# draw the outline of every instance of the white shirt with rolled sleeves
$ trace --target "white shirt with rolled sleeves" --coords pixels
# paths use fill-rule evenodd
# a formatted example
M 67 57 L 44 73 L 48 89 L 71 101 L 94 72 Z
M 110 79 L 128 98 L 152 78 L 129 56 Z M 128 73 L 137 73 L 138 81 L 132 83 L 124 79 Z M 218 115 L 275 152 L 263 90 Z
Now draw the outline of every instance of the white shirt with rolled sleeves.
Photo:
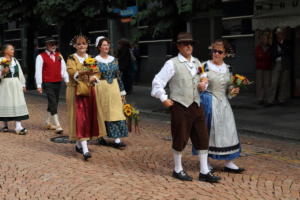
M 174 76 L 175 72 L 173 61 L 170 58 L 164 65 L 158 74 L 156 74 L 154 79 L 152 82 L 152 87 L 151 96 L 160 99 L 162 103 L 168 99 L 168 95 L 166 93 L 165 88 L 170 79 Z M 185 65 L 190 72 L 193 77 L 198 73 L 198 67 L 201 67 L 194 64 L 195 58 L 191 57 L 190 61 L 185 58 L 182 54 L 178 53 L 178 58 L 182 63 L 183 61 Z
M 43 63 L 44 62 L 42 57 L 43 56 L 39 55 L 36 57 L 35 72 L 35 76 L 37 88 L 41 88 L 42 83 L 42 79 Z M 67 69 L 66 64 L 62 56 L 61 58 L 61 75 L 64 80 L 65 83 L 68 83 L 69 81 L 69 76 L 66 69 Z M 48 50 L 44 51 L 50 56 L 50 52 Z

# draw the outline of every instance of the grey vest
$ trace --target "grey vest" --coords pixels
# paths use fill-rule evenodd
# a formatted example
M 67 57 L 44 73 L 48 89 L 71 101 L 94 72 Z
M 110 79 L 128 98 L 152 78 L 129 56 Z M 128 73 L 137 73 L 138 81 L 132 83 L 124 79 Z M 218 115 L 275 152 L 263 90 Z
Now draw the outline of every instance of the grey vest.
M 175 72 L 174 76 L 173 76 L 169 82 L 170 94 L 170 98 L 175 101 L 185 106 L 185 107 L 189 107 L 193 102 L 196 102 L 200 107 L 200 98 L 198 88 L 198 84 L 200 80 L 200 78 L 198 74 L 197 74 L 193 77 L 190 72 L 187 68 L 184 63 L 179 61 L 178 57 L 175 57 L 171 59 L 173 61 Z M 201 64 L 199 60 L 197 59 L 196 58 L 194 62 L 196 67 L 200 66 Z

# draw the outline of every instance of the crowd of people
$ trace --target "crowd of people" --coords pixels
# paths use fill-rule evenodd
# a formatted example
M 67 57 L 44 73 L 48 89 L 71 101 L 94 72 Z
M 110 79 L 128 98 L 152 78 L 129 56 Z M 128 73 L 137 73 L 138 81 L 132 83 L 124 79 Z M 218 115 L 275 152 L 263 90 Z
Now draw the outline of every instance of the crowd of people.
M 174 168 L 172 176 L 183 181 L 191 181 L 192 179 L 184 170 L 181 162 L 182 152 L 191 138 L 193 146 L 193 154 L 198 156 L 200 164 L 199 180 L 212 183 L 218 182 L 221 178 L 213 174 L 215 169 L 208 162 L 208 157 L 218 160 L 225 160 L 223 171 L 231 173 L 243 173 L 244 169 L 237 166 L 233 161 L 240 156 L 241 147 L 232 110 L 228 100 L 239 93 L 239 88 L 233 86 L 231 80 L 231 67 L 223 61 L 228 54 L 230 47 L 229 43 L 222 39 L 214 41 L 211 46 L 211 59 L 202 63 L 196 58 L 192 56 L 194 41 L 190 33 L 183 32 L 178 35 L 176 43 L 179 52 L 177 56 L 167 61 L 153 80 L 151 95 L 159 99 L 165 107 L 169 108 L 171 112 L 171 128 Z M 60 90 L 62 81 L 67 83 L 66 96 L 68 114 L 69 139 L 75 142 L 74 150 L 82 155 L 84 160 L 92 158 L 88 146 L 88 140 L 97 140 L 100 145 L 106 145 L 121 149 L 127 147 L 121 139 L 128 136 L 128 128 L 123 110 L 123 106 L 126 101 L 125 96 L 132 91 L 132 73 L 128 65 L 134 58 L 133 53 L 126 42 L 119 41 L 120 49 L 117 54 L 118 59 L 110 55 L 110 41 L 107 37 L 101 36 L 97 37 L 95 44 L 99 54 L 94 58 L 95 62 L 93 73 L 86 73 L 86 62 L 93 57 L 87 53 L 90 42 L 85 35 L 77 35 L 72 39 L 71 44 L 76 51 L 68 57 L 66 62 L 61 54 L 57 50 L 58 45 L 56 39 L 50 38 L 45 39 L 45 51 L 39 54 L 36 59 L 36 71 L 35 75 L 38 93 L 46 93 L 48 102 L 47 111 L 45 115 L 45 128 L 60 134 L 64 131 L 60 123 L 57 111 L 58 107 Z M 8 132 L 8 121 L 16 121 L 15 131 L 19 134 L 26 134 L 28 130 L 22 126 L 21 121 L 30 118 L 23 93 L 26 89 L 24 76 L 20 65 L 14 57 L 14 47 L 10 43 L 2 47 L 3 56 L 0 60 L 0 99 L 0 121 L 3 121 L 3 131 Z M 166 94 L 165 86 L 169 83 L 170 95 Z M 205 73 L 198 71 L 202 66 Z M 7 61 L 6 67 L 3 61 Z
M 269 31 L 264 31 L 260 34 L 259 39 L 259 43 L 256 47 L 255 51 L 256 65 L 256 91 L 258 102 L 258 104 L 268 106 L 266 107 L 272 106 L 277 104 L 282 105 L 286 104 L 291 95 L 291 75 L 293 50 L 293 46 L 291 42 L 287 39 L 287 33 L 285 29 L 281 28 L 277 28 L 275 31 L 275 36 L 272 42 L 272 33 Z

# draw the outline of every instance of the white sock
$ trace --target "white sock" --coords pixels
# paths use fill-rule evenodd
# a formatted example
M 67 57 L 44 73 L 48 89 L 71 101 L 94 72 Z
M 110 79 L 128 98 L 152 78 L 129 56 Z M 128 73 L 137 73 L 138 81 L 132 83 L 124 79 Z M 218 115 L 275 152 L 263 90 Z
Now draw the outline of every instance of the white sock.
M 84 141 L 80 141 L 82 149 L 84 154 L 88 152 L 89 152 L 87 144 L 87 142 L 85 139 Z
M 238 169 L 240 168 L 236 165 L 235 165 L 233 161 L 228 161 L 225 163 L 225 167 L 232 169 Z
M 81 143 L 80 141 L 76 141 L 76 145 L 80 150 L 82 148 Z
M 51 118 L 52 116 L 50 112 L 47 112 L 46 123 L 47 124 L 51 124 Z
M 23 128 L 21 124 L 21 121 L 17 121 L 15 122 L 16 126 L 16 130 L 22 130 Z
M 58 116 L 56 113 L 54 116 L 53 114 L 53 119 L 56 127 L 61 127 L 60 123 L 59 122 Z
M 118 143 L 122 143 L 121 142 L 120 138 L 116 138 L 114 142 L 118 144 Z
M 210 171 L 208 167 L 208 154 L 207 150 L 199 150 L 198 154 L 200 163 L 200 173 L 205 174 L 209 173 Z
M 178 173 L 183 170 L 181 158 L 182 158 L 182 153 L 178 151 L 174 150 L 173 149 L 173 153 L 174 165 L 175 165 L 174 170 L 177 174 Z

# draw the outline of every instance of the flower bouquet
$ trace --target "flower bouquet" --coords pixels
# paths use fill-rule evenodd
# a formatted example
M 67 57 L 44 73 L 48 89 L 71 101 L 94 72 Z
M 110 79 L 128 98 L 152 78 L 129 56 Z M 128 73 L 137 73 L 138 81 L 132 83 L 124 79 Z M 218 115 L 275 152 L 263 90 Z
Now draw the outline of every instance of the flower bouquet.
M 96 65 L 96 61 L 94 58 L 88 57 L 88 58 L 84 60 L 83 66 L 82 70 L 79 71 L 76 94 L 79 96 L 89 96 L 90 94 L 90 85 L 91 87 L 100 75 L 100 72 L 97 66 Z M 90 78 L 93 76 L 97 76 L 96 77 L 92 83 Z
M 132 119 L 134 122 L 135 132 L 138 133 L 140 133 L 139 124 L 138 125 L 140 117 L 139 115 L 140 113 L 135 107 L 130 104 L 124 104 L 123 109 L 124 115 L 126 116 L 128 124 L 128 129 L 130 133 L 132 130 Z
M 3 66 L 3 68 L 8 67 L 10 66 L 11 62 L 12 61 L 5 58 L 4 57 L 0 63 L 1 66 Z
M 249 79 L 244 76 L 237 74 L 236 74 L 231 77 L 232 88 L 231 86 L 230 96 L 231 95 L 233 97 L 237 95 L 238 94 L 233 93 L 233 88 L 247 88 L 247 86 L 252 84 L 254 82 L 250 81 L 249 80 Z
M 236 74 L 232 76 L 231 81 L 234 87 L 245 88 L 249 85 L 250 85 L 254 82 L 249 81 L 249 79 L 244 76 L 237 74 Z
M 207 74 L 205 71 L 205 69 L 204 65 L 200 66 L 198 68 L 198 73 L 200 76 L 200 82 L 201 82 L 205 83 L 206 89 L 208 85 L 208 81 Z

